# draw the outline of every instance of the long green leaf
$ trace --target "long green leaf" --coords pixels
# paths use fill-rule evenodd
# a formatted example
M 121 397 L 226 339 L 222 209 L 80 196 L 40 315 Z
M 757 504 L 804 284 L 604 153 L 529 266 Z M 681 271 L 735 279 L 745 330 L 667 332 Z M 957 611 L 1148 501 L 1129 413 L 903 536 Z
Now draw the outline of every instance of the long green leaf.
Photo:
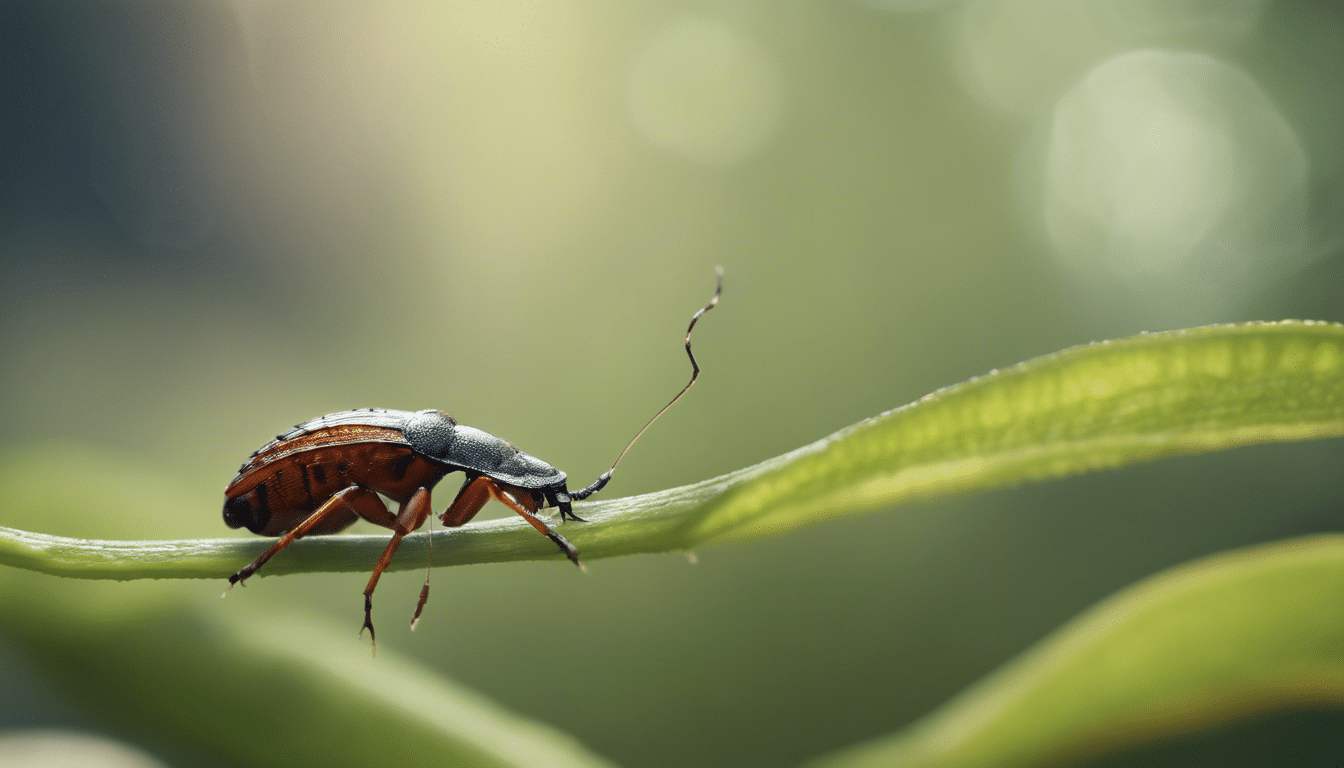
M 810 768 L 911 768 L 997 766 L 1001 768 L 1062 763 L 1156 737 L 1214 724 L 1249 713 L 1292 707 L 1344 704 L 1344 562 L 1344 536 L 1331 535 L 1260 547 L 1199 560 L 1144 581 L 1094 607 L 1019 658 L 902 733 L 814 762 Z
M 1144 335 L 1072 348 L 940 390 L 912 404 L 859 423 L 796 451 L 718 478 L 662 492 L 582 505 L 589 523 L 566 526 L 565 531 L 587 558 L 691 548 L 724 536 L 758 535 L 919 497 L 1007 485 L 1155 458 L 1260 443 L 1344 435 L 1344 325 L 1288 321 L 1205 327 Z M 0 563 L 60 575 L 93 578 L 218 578 L 256 555 L 267 543 L 256 538 L 126 542 L 67 539 L 0 528 Z M 555 548 L 521 521 L 503 519 L 436 533 L 433 561 L 441 565 L 560 557 Z M 270 563 L 261 573 L 364 570 L 386 544 L 386 536 L 309 538 Z M 429 534 L 408 536 L 392 569 L 424 566 Z
M 58 610 L 27 609 L 12 597 L 3 603 L 10 612 L 41 619 L 6 624 L 0 635 L 65 686 L 67 693 L 120 733 L 188 764 L 295 766 L 451 765 L 466 768 L 608 768 L 612 765 L 560 731 L 522 717 L 387 650 L 372 658 L 365 642 L 351 642 L 350 628 L 300 613 L 239 605 L 225 614 L 212 616 L 186 599 L 150 602 L 131 610 L 80 610 L 88 601 L 66 589 L 67 602 Z M 49 584 L 32 593 L 47 602 L 54 596 Z

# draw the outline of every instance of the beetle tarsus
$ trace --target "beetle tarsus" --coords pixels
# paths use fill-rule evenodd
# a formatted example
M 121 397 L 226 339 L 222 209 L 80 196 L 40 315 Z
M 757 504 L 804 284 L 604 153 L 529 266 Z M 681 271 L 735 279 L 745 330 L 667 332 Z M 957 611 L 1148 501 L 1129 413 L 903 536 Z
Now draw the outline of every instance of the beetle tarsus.
M 583 564 L 579 561 L 579 551 L 575 546 L 562 536 L 545 525 L 545 533 L 577 567 L 584 568 Z
M 365 594 L 365 612 L 364 621 L 359 633 L 361 637 L 365 629 L 369 630 L 371 643 L 376 653 L 376 635 L 371 618 L 372 602 L 371 595 Z
M 423 609 L 427 601 L 429 594 L 429 585 L 428 578 L 426 582 L 422 587 L 421 593 L 410 624 L 410 629 L 414 631 L 419 620 Z
M 246 587 L 246 577 L 251 574 L 244 575 L 242 570 L 228 577 L 230 585 L 224 591 L 221 595 L 221 598 L 226 597 L 229 592 L 236 586 L 241 586 Z

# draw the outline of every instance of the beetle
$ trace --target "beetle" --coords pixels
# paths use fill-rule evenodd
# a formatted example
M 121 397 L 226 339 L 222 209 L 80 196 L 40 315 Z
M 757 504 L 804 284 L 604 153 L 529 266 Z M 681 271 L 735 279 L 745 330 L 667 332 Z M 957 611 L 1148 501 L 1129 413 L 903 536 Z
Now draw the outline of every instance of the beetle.
M 226 487 L 222 518 L 228 526 L 267 536 L 284 535 L 256 559 L 229 577 L 230 589 L 256 573 L 273 556 L 303 536 L 335 533 L 362 519 L 393 531 L 364 591 L 364 628 L 376 642 L 371 616 L 373 591 L 404 537 L 422 526 L 431 514 L 431 491 L 446 475 L 460 471 L 465 475 L 464 484 L 439 518 L 446 527 L 464 526 L 493 498 L 505 505 L 554 542 L 569 560 L 581 567 L 578 550 L 537 515 L 540 509 L 558 507 L 560 519 L 583 522 L 571 505 L 603 489 L 622 459 L 642 434 L 696 382 L 700 369 L 691 350 L 691 333 L 698 319 L 718 304 L 722 291 L 723 268 L 717 268 L 717 287 L 711 300 L 694 314 L 686 331 L 685 348 L 692 365 L 692 379 L 630 440 L 613 465 L 588 486 L 569 492 L 567 475 L 548 463 L 483 430 L 460 424 L 445 412 L 435 409 L 412 411 L 373 408 L 336 412 L 296 425 L 253 453 Z M 413 629 L 428 598 L 428 573 L 412 621 Z M 393 514 L 380 495 L 400 505 Z

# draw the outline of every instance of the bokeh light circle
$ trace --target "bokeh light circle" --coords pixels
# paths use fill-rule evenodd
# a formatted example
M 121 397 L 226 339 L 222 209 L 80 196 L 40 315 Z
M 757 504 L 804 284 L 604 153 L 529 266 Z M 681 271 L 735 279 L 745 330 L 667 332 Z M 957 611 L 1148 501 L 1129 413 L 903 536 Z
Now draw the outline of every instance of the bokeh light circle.
M 1119 55 L 1094 68 L 1058 101 L 1051 120 L 1045 158 L 1045 223 L 1056 254 L 1080 276 L 1154 284 L 1181 275 L 1211 287 L 1225 286 L 1252 275 L 1272 275 L 1294 259 L 1305 237 L 1308 161 L 1294 132 L 1271 101 L 1241 69 L 1206 55 L 1148 50 Z
M 646 39 L 631 63 L 628 80 L 628 97 L 632 117 L 641 135 L 651 143 L 705 165 L 729 165 L 748 159 L 770 143 L 781 125 L 784 102 L 781 79 L 772 54 L 742 33 L 722 21 L 700 17 L 687 17 L 663 27 Z

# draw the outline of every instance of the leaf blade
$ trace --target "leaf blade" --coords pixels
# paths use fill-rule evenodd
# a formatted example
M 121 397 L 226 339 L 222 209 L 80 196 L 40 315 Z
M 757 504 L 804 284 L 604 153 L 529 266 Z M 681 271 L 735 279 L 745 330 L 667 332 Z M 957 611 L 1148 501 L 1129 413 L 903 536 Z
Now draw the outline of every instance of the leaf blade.
M 65 686 L 68 692 L 115 729 L 139 742 L 195 762 L 222 760 L 233 765 L 360 766 L 384 764 L 394 757 L 399 764 L 475 766 L 481 768 L 612 768 L 612 764 L 560 730 L 515 713 L 387 649 L 372 657 L 366 642 L 352 642 L 347 628 L 297 610 L 249 606 L 211 615 L 184 596 L 128 611 L 85 609 L 88 592 L 65 591 L 72 598 L 58 611 L 47 611 L 41 620 L 7 625 L 0 635 Z M 13 612 L 26 598 L 12 597 L 4 605 Z
M 909 728 L 808 764 L 812 768 L 972 766 L 1022 766 L 1066 762 L 1140 741 L 1222 722 L 1239 716 L 1295 707 L 1344 704 L 1344 622 L 1332 608 L 1344 600 L 1344 535 L 1323 535 L 1210 556 L 1175 568 L 1127 588 L 1096 605 L 1012 661 Z
M 786 529 L 828 517 L 928 496 L 1016 484 L 1182 453 L 1194 453 L 1259 443 L 1344 435 L 1344 325 L 1286 321 L 1215 326 L 1131 337 L 1063 350 L 935 392 L 915 402 L 852 426 L 795 453 L 793 460 L 734 490 L 732 498 L 693 525 L 694 539 Z

